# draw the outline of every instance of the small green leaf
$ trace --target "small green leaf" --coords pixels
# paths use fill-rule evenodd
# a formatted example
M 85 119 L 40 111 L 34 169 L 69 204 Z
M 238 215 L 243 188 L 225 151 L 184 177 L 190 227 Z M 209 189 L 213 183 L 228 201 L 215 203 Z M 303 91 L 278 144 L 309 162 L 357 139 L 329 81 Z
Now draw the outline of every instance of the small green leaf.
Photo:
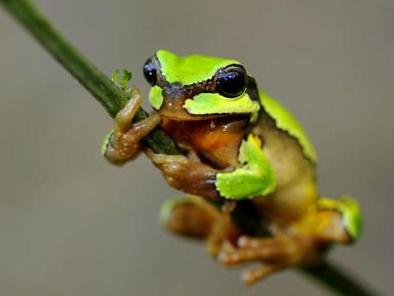
M 111 78 L 113 82 L 118 82 L 119 78 L 119 69 L 117 69 L 119 68 L 115 69 L 113 73 Z
M 130 81 L 132 78 L 132 73 L 129 71 L 125 69 L 122 72 L 122 74 L 120 74 L 120 70 L 118 69 L 117 69 L 113 72 L 112 76 L 112 80 L 116 85 L 122 89 L 122 90 L 127 91 L 129 87 L 128 85 Z
M 129 71 L 125 69 L 123 71 L 123 76 L 122 81 L 126 83 L 128 83 L 132 78 L 132 73 Z

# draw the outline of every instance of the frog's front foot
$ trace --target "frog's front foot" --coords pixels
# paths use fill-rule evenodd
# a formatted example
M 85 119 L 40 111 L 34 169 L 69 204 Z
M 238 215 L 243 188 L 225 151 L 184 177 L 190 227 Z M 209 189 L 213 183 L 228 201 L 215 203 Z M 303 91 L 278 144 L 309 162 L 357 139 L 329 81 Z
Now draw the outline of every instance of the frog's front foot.
M 107 137 L 103 145 L 103 154 L 109 161 L 115 164 L 121 164 L 135 157 L 138 153 L 140 149 L 140 140 L 144 137 L 161 122 L 161 116 L 157 113 L 153 113 L 143 120 L 132 124 L 132 121 L 134 117 L 141 105 L 142 100 L 139 91 L 136 89 L 132 89 L 131 94 L 131 98 L 124 108 L 118 113 L 114 120 L 114 128 Z
M 154 164 L 160 169 L 169 185 L 177 189 L 187 193 L 201 196 L 208 199 L 215 200 L 219 199 L 220 196 L 215 187 L 215 181 L 217 170 L 197 160 L 191 159 L 183 155 L 174 155 L 156 154 L 148 150 L 147 154 Z
M 245 236 L 240 237 L 236 247 L 229 244 L 225 244 L 218 256 L 218 261 L 227 266 L 231 266 L 249 262 L 259 262 L 262 264 L 256 268 L 248 269 L 243 275 L 243 280 L 247 285 L 251 285 L 273 273 L 291 266 L 311 264 L 319 259 L 319 249 L 315 241 L 305 237 L 291 237 L 283 235 L 278 235 L 277 237 L 267 238 L 253 238 Z

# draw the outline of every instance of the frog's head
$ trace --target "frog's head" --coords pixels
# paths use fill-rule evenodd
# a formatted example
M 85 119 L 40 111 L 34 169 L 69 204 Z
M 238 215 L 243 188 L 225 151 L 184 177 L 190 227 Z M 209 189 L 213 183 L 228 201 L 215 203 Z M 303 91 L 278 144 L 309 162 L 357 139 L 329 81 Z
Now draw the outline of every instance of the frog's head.
M 229 115 L 249 115 L 251 120 L 256 119 L 260 108 L 257 87 L 254 79 L 248 75 L 244 67 L 237 60 L 199 55 L 192 55 L 180 57 L 171 52 L 164 50 L 159 50 L 150 58 L 146 62 L 143 69 L 145 78 L 152 86 L 149 97 L 152 107 L 165 117 L 175 120 L 199 120 Z

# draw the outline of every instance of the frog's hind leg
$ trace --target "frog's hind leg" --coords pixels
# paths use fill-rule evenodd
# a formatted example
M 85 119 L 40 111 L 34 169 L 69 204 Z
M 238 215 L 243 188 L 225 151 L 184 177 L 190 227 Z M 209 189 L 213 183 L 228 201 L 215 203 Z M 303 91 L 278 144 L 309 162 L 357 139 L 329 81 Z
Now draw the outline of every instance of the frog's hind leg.
M 218 261 L 224 265 L 229 266 L 237 265 L 245 263 L 259 263 L 258 267 L 246 270 L 243 275 L 243 280 L 247 285 L 251 285 L 280 270 L 297 265 L 309 264 L 307 262 L 314 262 L 318 259 L 320 254 L 319 249 L 319 244 L 314 240 L 307 237 L 290 236 L 283 234 L 278 234 L 273 237 L 266 237 L 268 238 L 243 236 L 238 239 L 238 243 L 236 247 L 226 244 L 223 247 L 218 256 Z
M 224 265 L 229 266 L 252 262 L 256 262 L 264 264 L 256 269 L 249 270 L 245 273 L 244 278 L 245 283 L 250 284 L 254 283 L 272 273 L 287 267 L 312 265 L 319 261 L 327 248 L 329 246 L 334 243 L 341 243 L 346 244 L 351 242 L 358 238 L 361 230 L 361 223 L 360 212 L 357 203 L 352 199 L 348 197 L 342 197 L 338 199 L 333 199 L 323 198 L 319 200 L 316 208 L 312 208 L 299 222 L 290 225 L 281 231 L 275 233 L 273 237 L 255 237 L 243 236 L 239 238 L 235 247 L 227 244 L 224 245 L 219 254 L 218 259 Z
M 160 212 L 160 221 L 169 231 L 185 237 L 205 240 L 208 253 L 216 256 L 222 247 L 224 241 L 228 240 L 229 235 L 236 233 L 236 228 L 225 213 L 222 212 L 220 207 L 198 196 L 192 195 L 187 195 L 183 197 L 171 199 L 165 202 L 162 206 Z
M 213 225 L 220 217 L 220 212 L 216 207 L 198 196 L 188 195 L 181 197 L 167 200 L 162 206 L 160 212 L 160 222 L 170 231 L 183 236 L 188 237 L 203 239 L 207 238 L 212 229 Z

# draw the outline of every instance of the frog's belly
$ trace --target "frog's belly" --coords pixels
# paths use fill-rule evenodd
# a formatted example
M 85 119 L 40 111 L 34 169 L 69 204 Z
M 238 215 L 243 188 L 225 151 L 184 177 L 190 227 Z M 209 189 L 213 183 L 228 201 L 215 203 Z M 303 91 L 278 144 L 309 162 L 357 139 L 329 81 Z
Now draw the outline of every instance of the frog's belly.
M 260 136 L 263 141 L 263 147 L 265 155 L 271 164 L 276 174 L 277 186 L 275 191 L 271 195 L 255 199 L 255 202 L 263 215 L 269 219 L 280 220 L 292 220 L 300 217 L 312 206 L 314 206 L 318 194 L 315 179 L 315 167 L 304 155 L 301 147 L 295 138 L 291 137 L 287 133 L 276 128 L 275 123 L 269 116 L 262 116 L 253 131 L 256 134 Z

